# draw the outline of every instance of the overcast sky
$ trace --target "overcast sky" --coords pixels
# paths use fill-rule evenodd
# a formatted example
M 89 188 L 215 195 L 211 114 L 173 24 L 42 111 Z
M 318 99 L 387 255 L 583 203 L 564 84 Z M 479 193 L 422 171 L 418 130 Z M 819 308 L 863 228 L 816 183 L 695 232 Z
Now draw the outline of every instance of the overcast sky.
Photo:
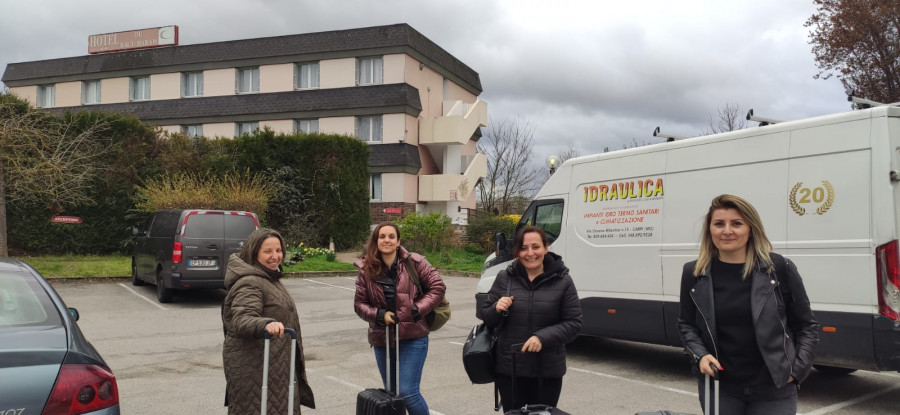
M 118 0 L 0 0 L 0 69 L 9 63 L 86 55 L 89 35 L 178 24 L 181 45 L 402 23 L 407 23 L 478 72 L 484 89 L 480 98 L 487 102 L 491 122 L 517 119 L 534 127 L 536 157 L 543 159 L 571 146 L 583 155 L 621 147 L 633 141 L 652 143 L 663 141 L 651 135 L 657 125 L 665 132 L 693 137 L 710 128 L 708 118 L 728 102 L 767 118 L 790 120 L 850 110 L 839 80 L 812 79 L 817 72 L 804 23 L 815 11 L 811 0 L 545 1 L 517 0 L 157 0 L 135 3 Z

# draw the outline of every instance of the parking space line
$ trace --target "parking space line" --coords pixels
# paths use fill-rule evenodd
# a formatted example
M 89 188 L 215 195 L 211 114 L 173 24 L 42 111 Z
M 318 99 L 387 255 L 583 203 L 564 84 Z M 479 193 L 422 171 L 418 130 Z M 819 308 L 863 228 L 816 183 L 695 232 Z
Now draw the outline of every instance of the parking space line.
M 350 288 L 332 284 L 330 284 L 314 280 L 315 279 L 309 279 L 306 281 L 316 282 L 316 283 L 332 287 L 339 288 L 355 292 L 355 286 L 354 288 Z
M 162 306 L 158 303 L 151 300 L 140 294 L 131 288 L 126 285 L 122 283 L 119 283 L 120 287 L 121 286 L 143 300 L 161 309 L 161 310 L 168 311 L 166 308 Z
M 869 400 L 900 388 L 900 385 L 894 385 L 878 391 L 850 400 L 830 405 L 807 413 L 804 415 L 824 415 L 849 406 L 865 401 Z
M 694 397 L 698 397 L 698 393 L 690 392 L 674 388 L 667 387 L 627 378 L 584 369 L 574 368 L 569 368 L 572 370 L 602 377 L 630 382 L 666 391 L 673 392 Z

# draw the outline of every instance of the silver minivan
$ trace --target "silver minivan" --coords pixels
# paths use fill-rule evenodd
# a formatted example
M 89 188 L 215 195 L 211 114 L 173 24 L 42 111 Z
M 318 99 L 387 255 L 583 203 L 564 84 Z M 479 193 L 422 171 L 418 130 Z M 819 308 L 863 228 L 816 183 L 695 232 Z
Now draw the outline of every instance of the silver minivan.
M 230 254 L 239 252 L 248 236 L 260 226 L 256 213 L 241 211 L 186 209 L 174 210 L 161 210 L 153 212 L 140 227 L 133 227 L 132 284 L 138 286 L 148 283 L 156 284 L 158 301 L 162 303 L 171 302 L 176 291 L 199 288 L 224 288 L 224 276 Z

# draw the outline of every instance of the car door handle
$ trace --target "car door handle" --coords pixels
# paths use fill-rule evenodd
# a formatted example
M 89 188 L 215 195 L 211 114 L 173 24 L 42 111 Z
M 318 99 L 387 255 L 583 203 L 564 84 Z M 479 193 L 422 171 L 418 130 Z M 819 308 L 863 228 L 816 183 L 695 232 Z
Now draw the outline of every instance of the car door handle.
M 219 248 L 220 247 L 216 244 L 212 244 L 207 246 L 207 249 L 211 249 L 215 250 Z

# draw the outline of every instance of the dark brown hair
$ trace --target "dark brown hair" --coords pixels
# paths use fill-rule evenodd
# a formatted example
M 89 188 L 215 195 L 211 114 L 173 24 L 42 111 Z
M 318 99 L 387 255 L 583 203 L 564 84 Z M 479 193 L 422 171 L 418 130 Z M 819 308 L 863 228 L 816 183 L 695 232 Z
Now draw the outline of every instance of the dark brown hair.
M 518 231 L 515 237 L 514 242 L 514 252 L 517 253 L 522 250 L 524 242 L 524 237 L 526 233 L 534 232 L 539 234 L 543 245 L 546 248 L 549 244 L 549 240 L 547 236 L 545 231 L 541 228 L 534 226 L 525 226 Z
M 239 256 L 244 262 L 250 265 L 256 265 L 259 252 L 264 241 L 271 237 L 276 237 L 279 241 L 283 255 L 286 255 L 286 251 L 284 241 L 282 237 L 278 231 L 268 228 L 260 228 L 251 233 L 248 237 L 240 251 Z
M 381 229 L 388 226 L 393 227 L 397 235 L 398 245 L 398 256 L 399 254 L 400 231 L 397 225 L 390 222 L 383 222 L 375 227 L 366 245 L 363 269 L 366 277 L 374 280 L 380 278 L 384 268 L 386 267 L 382 259 L 381 253 L 378 249 L 378 242 L 379 234 Z

